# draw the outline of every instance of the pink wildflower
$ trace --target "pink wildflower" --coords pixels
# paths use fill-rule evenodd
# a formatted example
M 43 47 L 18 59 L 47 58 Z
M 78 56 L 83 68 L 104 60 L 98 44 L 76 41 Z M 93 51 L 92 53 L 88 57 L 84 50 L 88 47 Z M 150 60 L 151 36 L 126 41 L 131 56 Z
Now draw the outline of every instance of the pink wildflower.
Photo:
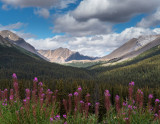
M 108 112 L 110 109 L 111 104 L 110 100 L 110 96 L 111 96 L 108 90 L 105 90 L 105 94 L 104 92 L 105 96 L 105 107 Z
M 66 120 L 67 116 L 67 115 L 63 115 L 63 116 Z
M 38 82 L 38 78 L 36 76 L 33 81 L 34 82 Z
M 74 96 L 78 96 L 78 92 L 76 92 L 75 91 Z
M 14 72 L 12 76 L 13 79 L 17 79 L 17 76 Z

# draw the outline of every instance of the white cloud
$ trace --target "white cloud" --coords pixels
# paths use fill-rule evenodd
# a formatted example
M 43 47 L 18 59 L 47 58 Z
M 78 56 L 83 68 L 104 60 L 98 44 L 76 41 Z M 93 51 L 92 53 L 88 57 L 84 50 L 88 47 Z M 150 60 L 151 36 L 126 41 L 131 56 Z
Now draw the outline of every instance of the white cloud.
M 130 19 L 134 16 L 138 14 L 146 13 L 150 13 L 152 12 L 160 6 L 160 0 L 154 0 L 150 1 L 142 0 L 83 0 L 75 10 L 71 11 L 64 15 L 61 15 L 55 19 L 54 24 L 53 32 L 60 33 L 65 33 L 74 36 L 83 36 L 94 35 L 107 34 L 112 32 L 112 26 L 117 23 L 124 22 L 128 21 Z M 151 17 L 152 24 L 156 24 L 160 22 L 158 18 L 160 17 L 160 12 L 155 14 L 154 18 Z M 150 23 L 147 18 L 143 24 L 145 24 Z M 143 27 L 145 26 L 141 26 L 139 27 Z
M 10 6 L 15 7 L 13 8 L 17 8 L 21 7 L 19 8 L 34 7 L 38 9 L 34 10 L 34 14 L 38 15 L 42 17 L 47 18 L 51 15 L 50 14 L 49 10 L 53 8 L 57 8 L 62 9 L 67 8 L 70 4 L 74 4 L 78 1 L 76 0 L 0 0 L 1 1 L 3 2 L 2 9 L 4 10 L 8 10 Z
M 38 15 L 42 17 L 47 18 L 50 16 L 50 11 L 49 13 L 48 9 L 43 8 L 39 8 L 35 10 L 34 9 L 34 14 Z
M 156 9 L 158 10 L 154 13 L 142 19 L 137 25 L 139 27 L 146 27 L 144 28 L 153 27 L 159 25 L 160 25 L 160 8 L 158 9 Z
M 54 31 L 52 31 L 57 33 L 66 32 L 64 33 L 69 34 L 75 36 L 85 36 L 90 35 L 105 34 L 111 32 L 111 25 L 108 24 L 108 26 L 106 23 L 102 22 L 97 19 L 91 19 L 87 21 L 83 22 L 81 22 L 77 21 L 74 17 L 69 14 L 68 14 L 61 16 L 57 18 L 54 22 Z
M 72 13 L 77 20 L 82 20 L 80 21 L 87 20 L 92 18 L 96 18 L 103 21 L 112 22 L 123 22 L 127 21 L 132 17 L 137 14 L 146 13 L 150 12 L 154 10 L 158 7 L 160 6 L 160 0 L 147 0 L 149 1 L 143 0 L 82 0 L 80 4 Z
M 28 7 L 32 7 L 47 8 L 51 8 L 55 7 L 64 8 L 68 7 L 68 4 L 74 3 L 78 0 L 0 0 L 1 1 L 5 4 L 8 5 L 10 5 L 14 7 L 22 7 L 20 8 Z
M 104 56 L 108 53 L 112 51 L 120 46 L 129 40 L 133 38 L 137 38 L 142 35 L 151 35 L 151 34 L 155 35 L 160 33 L 160 28 L 152 29 L 154 30 L 137 27 L 132 27 L 126 29 L 120 33 L 112 33 L 104 35 L 98 35 L 87 37 L 79 37 L 73 36 L 75 37 L 65 36 L 57 36 L 50 38 L 36 40 L 35 38 L 29 39 L 26 41 L 33 45 L 36 49 L 55 49 L 59 47 L 61 47 L 68 48 L 72 50 L 77 51 L 85 55 L 94 56 Z

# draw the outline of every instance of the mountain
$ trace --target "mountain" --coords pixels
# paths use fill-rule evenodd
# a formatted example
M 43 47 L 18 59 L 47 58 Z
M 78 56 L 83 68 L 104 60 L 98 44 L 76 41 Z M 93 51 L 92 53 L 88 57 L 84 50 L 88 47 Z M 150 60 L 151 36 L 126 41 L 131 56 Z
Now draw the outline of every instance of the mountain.
M 132 59 L 117 63 L 116 64 L 112 63 L 107 63 L 108 65 L 106 66 L 105 64 L 101 64 L 94 66 L 93 66 L 89 68 L 95 76 L 96 75 L 99 80 L 106 81 L 104 82 L 115 84 L 115 83 L 128 84 L 129 81 L 135 81 L 137 85 L 141 86 L 144 85 L 148 84 L 151 86 L 155 86 L 160 80 L 160 58 L 160 45 L 158 45 L 144 52 L 137 56 Z
M 94 60 L 97 58 L 85 56 L 80 54 L 79 52 L 75 52 L 70 50 L 69 49 L 60 47 L 60 48 L 53 50 L 38 50 L 39 53 L 44 56 L 50 60 L 50 62 L 63 63 L 68 62 L 74 60 Z
M 97 57 L 91 57 L 82 55 L 78 52 L 76 52 L 74 53 L 67 58 L 66 61 L 66 62 L 74 60 L 94 60 L 98 58 L 99 57 L 95 58 Z
M 6 39 L 6 41 L 14 44 L 22 48 L 39 56 L 45 60 L 47 61 L 59 63 L 63 63 L 68 62 L 74 60 L 93 60 L 97 59 L 97 58 L 85 56 L 80 54 L 81 53 L 75 52 L 74 52 L 66 48 L 63 48 L 61 47 L 57 49 L 53 50 L 36 50 L 33 46 L 28 43 L 22 38 L 20 37 L 16 34 L 12 32 L 7 30 L 2 30 L 4 31 L 0 31 L 0 35 L 5 39 Z
M 53 50 L 38 50 L 39 53 L 44 56 L 50 60 L 50 62 L 63 63 L 64 63 L 66 59 L 74 53 L 75 52 L 70 51 L 69 49 L 60 47 L 60 48 Z
M 38 55 L 39 56 L 44 59 L 47 60 L 47 59 L 37 52 L 37 50 L 31 45 L 25 41 L 25 40 L 14 33 L 10 31 L 6 30 L 2 30 L 4 31 L 0 31 L 0 35 L 7 40 L 20 47 L 23 48 L 28 51 Z
M 31 80 L 32 78 L 36 76 L 40 78 L 41 80 L 48 79 L 89 79 L 92 77 L 88 72 L 86 69 L 80 69 L 72 67 L 69 67 L 53 63 L 48 62 L 43 59 L 37 55 L 22 48 L 16 45 L 0 36 L 0 82 L 3 82 L 3 79 L 11 79 L 12 72 L 13 73 L 17 73 L 19 79 L 27 79 Z
M 109 60 L 116 59 L 120 60 L 124 59 L 122 60 L 129 59 L 135 57 L 140 54 L 151 48 L 160 44 L 159 39 L 160 41 L 160 35 L 149 35 L 145 36 L 141 36 L 138 38 L 134 38 L 130 40 L 126 43 L 122 45 L 122 46 L 115 50 L 110 54 L 101 58 L 104 60 Z
M 14 45 L 11 43 L 7 40 L 6 41 L 0 34 L 0 45 L 5 46 L 12 47 Z
M 21 47 L 31 52 L 36 54 L 36 52 L 35 48 L 28 43 L 22 38 L 21 38 L 14 33 L 10 31 L 6 30 L 2 30 L 4 31 L 0 31 L 0 35 L 4 38 L 8 40 Z

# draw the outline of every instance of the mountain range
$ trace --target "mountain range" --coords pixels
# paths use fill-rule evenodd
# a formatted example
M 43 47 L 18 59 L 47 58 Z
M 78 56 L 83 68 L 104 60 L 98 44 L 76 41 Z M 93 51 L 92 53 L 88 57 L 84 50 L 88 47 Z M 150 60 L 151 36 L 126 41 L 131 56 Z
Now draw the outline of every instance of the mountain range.
M 86 67 L 84 68 L 79 68 L 71 67 L 58 64 L 49 62 L 40 57 L 39 55 L 29 51 L 18 45 L 14 42 L 6 37 L 2 37 L 0 34 L 0 82 L 4 83 L 4 80 L 12 78 L 9 76 L 15 72 L 20 79 L 24 79 L 31 80 L 35 76 L 39 77 L 42 81 L 45 80 L 50 80 L 50 82 L 55 79 L 66 79 L 70 80 L 74 79 L 95 80 L 107 82 L 112 83 L 122 82 L 128 84 L 128 82 L 133 80 L 140 83 L 140 84 L 153 82 L 151 83 L 153 84 L 160 81 L 159 74 L 160 76 L 160 39 L 159 35 L 142 36 L 138 38 L 135 38 L 126 43 L 110 54 L 110 58 L 105 56 L 105 58 L 94 60 L 87 60 L 88 64 L 82 61 L 77 62 L 69 63 L 72 67 L 72 64 L 77 67 Z M 58 48 L 63 50 L 66 51 L 62 54 L 55 53 L 58 55 L 64 57 L 66 62 L 68 56 L 74 57 L 74 53 L 78 56 L 76 52 L 70 52 L 70 50 L 62 48 Z
M 93 60 L 97 59 L 97 57 L 93 57 L 85 56 L 81 54 L 78 52 L 74 52 L 66 48 L 63 48 L 61 47 L 57 49 L 53 50 L 36 50 L 33 46 L 28 43 L 22 38 L 20 37 L 16 34 L 12 32 L 7 30 L 2 30 L 4 31 L 0 31 L 0 35 L 7 40 L 20 47 L 24 48 L 26 50 L 38 55 L 39 56 L 44 59 L 51 62 L 62 63 L 63 63 L 74 60 Z
M 77 78 L 87 79 L 91 78 L 90 74 L 84 69 L 76 68 L 62 65 L 54 63 L 51 63 L 45 60 L 36 54 L 33 53 L 15 44 L 11 41 L 4 38 L 0 35 L 0 82 L 3 82 L 4 84 L 4 80 L 12 78 L 11 77 L 12 73 L 16 73 L 18 75 L 19 79 L 30 79 L 30 80 L 35 76 L 39 77 L 41 80 L 48 79 L 79 79 Z
M 112 52 L 110 54 L 100 58 L 96 57 L 92 57 L 86 56 L 83 55 L 78 52 L 69 50 L 68 48 L 63 48 L 61 47 L 54 50 L 36 50 L 33 46 L 28 43 L 22 38 L 20 37 L 16 34 L 12 32 L 7 30 L 2 30 L 4 31 L 0 31 L 1 40 L 3 41 L 2 38 L 3 37 L 6 41 L 8 45 L 12 45 L 12 43 L 15 45 L 20 47 L 32 53 L 37 55 L 45 60 L 50 61 L 48 62 L 63 63 L 69 63 L 68 65 L 72 66 L 72 62 L 75 66 L 75 63 L 83 63 L 82 66 L 87 63 L 87 66 L 88 65 L 93 65 L 88 63 L 93 63 L 97 64 L 97 62 L 103 62 L 101 61 L 107 62 L 105 61 L 113 62 L 113 61 L 117 62 L 119 61 L 120 62 L 126 60 L 131 59 L 152 48 L 160 44 L 160 35 L 147 35 L 141 36 L 137 38 L 134 38 L 130 40 Z M 1 44 L 3 44 L 2 41 Z

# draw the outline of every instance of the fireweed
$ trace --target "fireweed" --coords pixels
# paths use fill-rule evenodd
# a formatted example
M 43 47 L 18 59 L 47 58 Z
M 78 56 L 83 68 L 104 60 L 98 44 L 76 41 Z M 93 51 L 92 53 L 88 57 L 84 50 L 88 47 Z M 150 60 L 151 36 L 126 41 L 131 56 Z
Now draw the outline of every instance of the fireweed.
M 134 92 L 134 82 L 129 83 L 129 87 L 128 91 L 129 99 L 126 99 L 126 101 L 120 99 L 120 96 L 118 95 L 115 96 L 115 105 L 112 104 L 110 99 L 111 95 L 109 90 L 105 90 L 104 95 L 104 104 L 100 104 L 98 101 L 94 104 L 91 104 L 90 98 L 90 94 L 88 92 L 83 100 L 82 94 L 83 90 L 81 86 L 78 86 L 77 90 L 73 94 L 71 93 L 68 94 L 68 98 L 64 98 L 61 102 L 57 100 L 58 94 L 58 90 L 55 90 L 53 93 L 50 89 L 46 90 L 43 89 L 43 82 L 38 82 L 38 78 L 35 77 L 33 81 L 33 89 L 25 89 L 25 97 L 22 101 L 19 96 L 19 87 L 17 77 L 15 73 L 12 75 L 13 81 L 13 89 L 7 90 L 9 89 L 4 89 L 4 91 L 0 90 L 0 123 L 4 124 L 13 123 L 23 124 L 24 123 L 47 124 L 51 123 L 52 124 L 69 124 L 78 123 L 82 124 L 89 123 L 87 124 L 108 123 L 124 123 L 128 124 L 135 123 L 159 123 L 160 117 L 160 106 L 159 104 L 160 100 L 158 99 L 153 100 L 153 95 L 149 93 L 148 99 L 148 103 L 146 107 L 143 100 L 144 98 L 142 89 L 141 91 L 139 88 L 134 97 L 133 90 Z M 104 105 L 106 110 L 106 115 L 102 116 L 104 117 L 102 121 L 98 121 L 100 114 L 99 108 Z M 66 113 L 60 113 L 60 103 L 63 107 Z M 91 108 L 95 108 L 92 112 L 90 113 Z M 121 101 L 123 102 L 121 106 Z

